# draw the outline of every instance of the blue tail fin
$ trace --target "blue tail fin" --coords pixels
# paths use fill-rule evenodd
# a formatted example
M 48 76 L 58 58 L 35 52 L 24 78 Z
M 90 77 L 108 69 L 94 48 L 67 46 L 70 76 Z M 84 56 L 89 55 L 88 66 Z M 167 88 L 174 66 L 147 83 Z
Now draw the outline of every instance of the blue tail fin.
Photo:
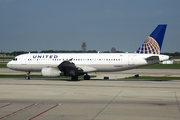
M 158 25 L 156 28 L 150 35 L 146 40 L 139 48 L 136 52 L 135 50 L 135 53 L 144 54 L 160 54 L 161 49 L 164 37 L 165 32 L 167 25 Z

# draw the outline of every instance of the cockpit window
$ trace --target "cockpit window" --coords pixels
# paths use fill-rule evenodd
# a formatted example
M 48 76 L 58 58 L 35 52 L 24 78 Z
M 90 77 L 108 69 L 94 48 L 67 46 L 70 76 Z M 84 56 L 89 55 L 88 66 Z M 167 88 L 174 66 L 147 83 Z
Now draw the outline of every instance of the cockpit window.
M 17 61 L 17 58 L 14 58 L 13 61 Z

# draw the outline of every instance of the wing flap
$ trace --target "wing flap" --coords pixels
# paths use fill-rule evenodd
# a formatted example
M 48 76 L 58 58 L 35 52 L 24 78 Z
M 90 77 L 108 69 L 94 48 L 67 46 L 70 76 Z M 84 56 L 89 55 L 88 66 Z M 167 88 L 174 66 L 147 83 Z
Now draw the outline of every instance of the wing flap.
M 86 66 L 78 66 L 79 68 L 83 70 L 83 72 L 94 72 L 98 70 L 92 67 Z

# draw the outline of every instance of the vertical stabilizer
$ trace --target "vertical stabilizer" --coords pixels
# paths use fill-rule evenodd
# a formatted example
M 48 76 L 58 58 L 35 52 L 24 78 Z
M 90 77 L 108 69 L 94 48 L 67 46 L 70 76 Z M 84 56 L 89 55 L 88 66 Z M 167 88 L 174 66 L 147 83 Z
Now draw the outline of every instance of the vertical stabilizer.
M 135 50 L 135 53 L 144 54 L 160 54 L 161 49 L 165 33 L 167 25 L 166 24 L 164 25 L 158 25 L 156 28 L 150 35 L 146 40 L 139 48 L 136 52 Z

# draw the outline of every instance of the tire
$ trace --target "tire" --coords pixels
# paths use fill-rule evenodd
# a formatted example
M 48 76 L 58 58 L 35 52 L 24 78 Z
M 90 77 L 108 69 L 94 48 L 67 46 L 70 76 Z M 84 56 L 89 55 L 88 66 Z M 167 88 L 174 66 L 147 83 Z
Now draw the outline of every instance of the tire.
M 78 81 L 78 76 L 72 76 L 71 79 L 73 81 Z
M 28 80 L 31 78 L 28 76 L 26 76 L 25 79 Z
M 89 75 L 85 75 L 84 78 L 84 80 L 90 80 L 90 76 Z

